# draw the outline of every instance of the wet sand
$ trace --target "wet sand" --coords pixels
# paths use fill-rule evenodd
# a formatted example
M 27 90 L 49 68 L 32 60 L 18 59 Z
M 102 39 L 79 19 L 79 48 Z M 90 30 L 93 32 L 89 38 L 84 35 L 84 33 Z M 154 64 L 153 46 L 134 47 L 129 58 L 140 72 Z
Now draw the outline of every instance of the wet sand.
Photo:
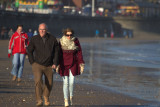
M 12 75 L 11 77 L 10 73 L 12 66 L 12 58 L 8 59 L 7 54 L 8 40 L 0 40 L 0 107 L 35 107 L 36 101 L 35 103 L 34 83 L 32 76 L 31 66 L 28 61 L 28 59 L 26 59 L 22 81 L 21 83 L 13 82 L 11 81 Z M 158 103 L 154 102 L 142 100 L 125 95 L 118 93 L 112 91 L 108 89 L 96 86 L 96 85 L 76 83 L 74 93 L 74 105 L 77 106 L 98 106 L 96 107 L 103 106 L 111 107 L 115 106 L 117 107 L 121 105 L 125 105 L 128 107 L 128 105 L 135 105 L 139 106 L 144 105 L 153 105 Z M 54 83 L 54 84 L 50 98 L 51 104 L 51 106 L 60 107 L 64 106 L 63 102 L 62 81 L 56 81 L 56 77 Z M 102 41 L 105 39 L 101 38 L 96 38 L 98 39 L 92 38 L 80 38 L 80 42 L 83 43 L 93 42 L 97 43 Z M 132 39 L 126 39 L 130 41 L 143 40 L 143 39 L 139 38 L 140 39 L 136 38 Z M 124 38 L 113 38 L 116 40 L 124 40 Z M 145 40 L 151 40 L 151 38 L 152 37 L 147 37 L 149 38 L 145 38 Z M 160 38 L 156 36 L 155 39 L 152 40 L 156 40 Z

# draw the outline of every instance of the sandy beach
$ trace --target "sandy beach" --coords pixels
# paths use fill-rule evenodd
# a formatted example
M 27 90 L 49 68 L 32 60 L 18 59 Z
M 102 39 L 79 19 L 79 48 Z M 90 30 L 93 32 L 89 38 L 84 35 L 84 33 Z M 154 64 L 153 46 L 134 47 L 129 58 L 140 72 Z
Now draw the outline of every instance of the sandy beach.
M 11 81 L 12 76 L 11 76 L 10 72 L 12 67 L 12 58 L 9 59 L 7 56 L 7 49 L 9 40 L 0 40 L 0 107 L 35 107 L 36 102 L 35 99 L 34 86 L 34 82 L 31 67 L 31 66 L 26 58 L 25 62 L 24 71 L 22 81 L 19 83 Z M 147 105 L 145 106 L 157 105 L 157 102 L 143 100 L 129 96 L 119 93 L 110 90 L 102 87 L 98 87 L 97 85 L 91 84 L 77 83 L 75 84 L 74 97 L 74 106 L 95 106 L 100 107 L 98 106 L 111 107 L 123 107 L 123 106 L 127 107 L 132 105 L 137 106 L 142 106 Z M 50 99 L 51 104 L 50 107 L 54 106 L 55 107 L 63 107 L 64 105 L 63 101 L 62 82 L 57 80 L 56 79 L 57 76 L 55 76 L 54 81 L 54 83 Z M 119 40 L 128 40 L 132 42 L 132 41 L 143 40 L 152 40 L 152 41 L 156 40 L 160 40 L 160 36 L 155 36 L 154 38 L 149 36 L 144 37 L 146 38 L 140 37 L 135 37 L 134 39 L 116 38 L 115 38 L 111 39 Z M 84 43 L 89 42 L 93 43 L 94 42 L 98 43 L 104 40 L 106 40 L 102 38 L 80 38 L 80 42 Z M 108 38 L 109 41 L 111 38 Z

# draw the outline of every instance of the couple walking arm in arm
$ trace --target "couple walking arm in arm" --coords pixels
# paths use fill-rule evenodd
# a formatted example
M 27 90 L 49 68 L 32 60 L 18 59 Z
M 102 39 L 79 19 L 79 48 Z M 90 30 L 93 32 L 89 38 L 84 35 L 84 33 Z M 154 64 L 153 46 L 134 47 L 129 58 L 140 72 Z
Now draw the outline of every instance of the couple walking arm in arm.
M 28 49 L 27 48 L 28 52 L 29 61 L 32 66 L 32 70 L 34 75 L 35 87 L 35 91 L 37 103 L 36 105 L 43 105 L 43 102 L 46 106 L 50 105 L 49 98 L 53 84 L 53 73 L 52 69 L 56 69 L 57 68 L 60 75 L 62 76 L 63 80 L 63 89 L 65 106 L 69 106 L 69 100 L 72 105 L 73 91 L 74 78 L 76 75 L 80 75 L 84 68 L 84 62 L 83 60 L 81 48 L 78 39 L 73 36 L 74 33 L 72 29 L 66 29 L 62 38 L 61 38 L 59 44 L 56 39 L 56 38 L 49 33 L 47 31 L 47 26 L 45 23 L 41 23 L 43 24 L 40 24 L 38 29 L 39 31 L 39 35 L 32 37 L 29 44 Z M 45 78 L 44 86 L 43 88 L 43 83 L 42 78 L 43 74 Z M 69 90 L 68 87 L 68 83 L 69 85 Z M 67 94 L 70 93 L 70 95 Z

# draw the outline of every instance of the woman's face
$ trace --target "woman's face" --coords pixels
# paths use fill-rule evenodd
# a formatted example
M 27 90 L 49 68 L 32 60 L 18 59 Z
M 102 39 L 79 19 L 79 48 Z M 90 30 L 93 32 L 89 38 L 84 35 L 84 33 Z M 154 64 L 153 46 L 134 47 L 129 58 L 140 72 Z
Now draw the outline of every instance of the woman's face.
M 23 29 L 20 25 L 17 29 L 17 32 L 20 33 L 21 33 Z
M 72 36 L 72 32 L 66 32 L 66 36 L 68 40 L 69 39 L 70 40 Z

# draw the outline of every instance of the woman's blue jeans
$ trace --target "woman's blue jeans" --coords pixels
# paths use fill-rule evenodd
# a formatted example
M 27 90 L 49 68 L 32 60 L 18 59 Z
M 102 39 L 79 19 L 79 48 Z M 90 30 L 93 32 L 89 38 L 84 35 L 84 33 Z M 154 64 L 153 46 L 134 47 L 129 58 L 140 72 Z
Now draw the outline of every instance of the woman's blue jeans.
M 23 73 L 24 63 L 25 58 L 25 54 L 21 54 L 17 53 L 13 55 L 13 60 L 12 61 L 13 67 L 11 73 L 13 75 L 19 78 L 21 78 Z
M 69 76 L 65 76 L 61 77 L 63 78 L 63 87 L 64 99 L 68 99 L 68 92 L 70 95 L 70 97 L 73 97 L 73 93 L 74 83 L 74 77 L 71 72 L 71 70 L 69 70 Z

